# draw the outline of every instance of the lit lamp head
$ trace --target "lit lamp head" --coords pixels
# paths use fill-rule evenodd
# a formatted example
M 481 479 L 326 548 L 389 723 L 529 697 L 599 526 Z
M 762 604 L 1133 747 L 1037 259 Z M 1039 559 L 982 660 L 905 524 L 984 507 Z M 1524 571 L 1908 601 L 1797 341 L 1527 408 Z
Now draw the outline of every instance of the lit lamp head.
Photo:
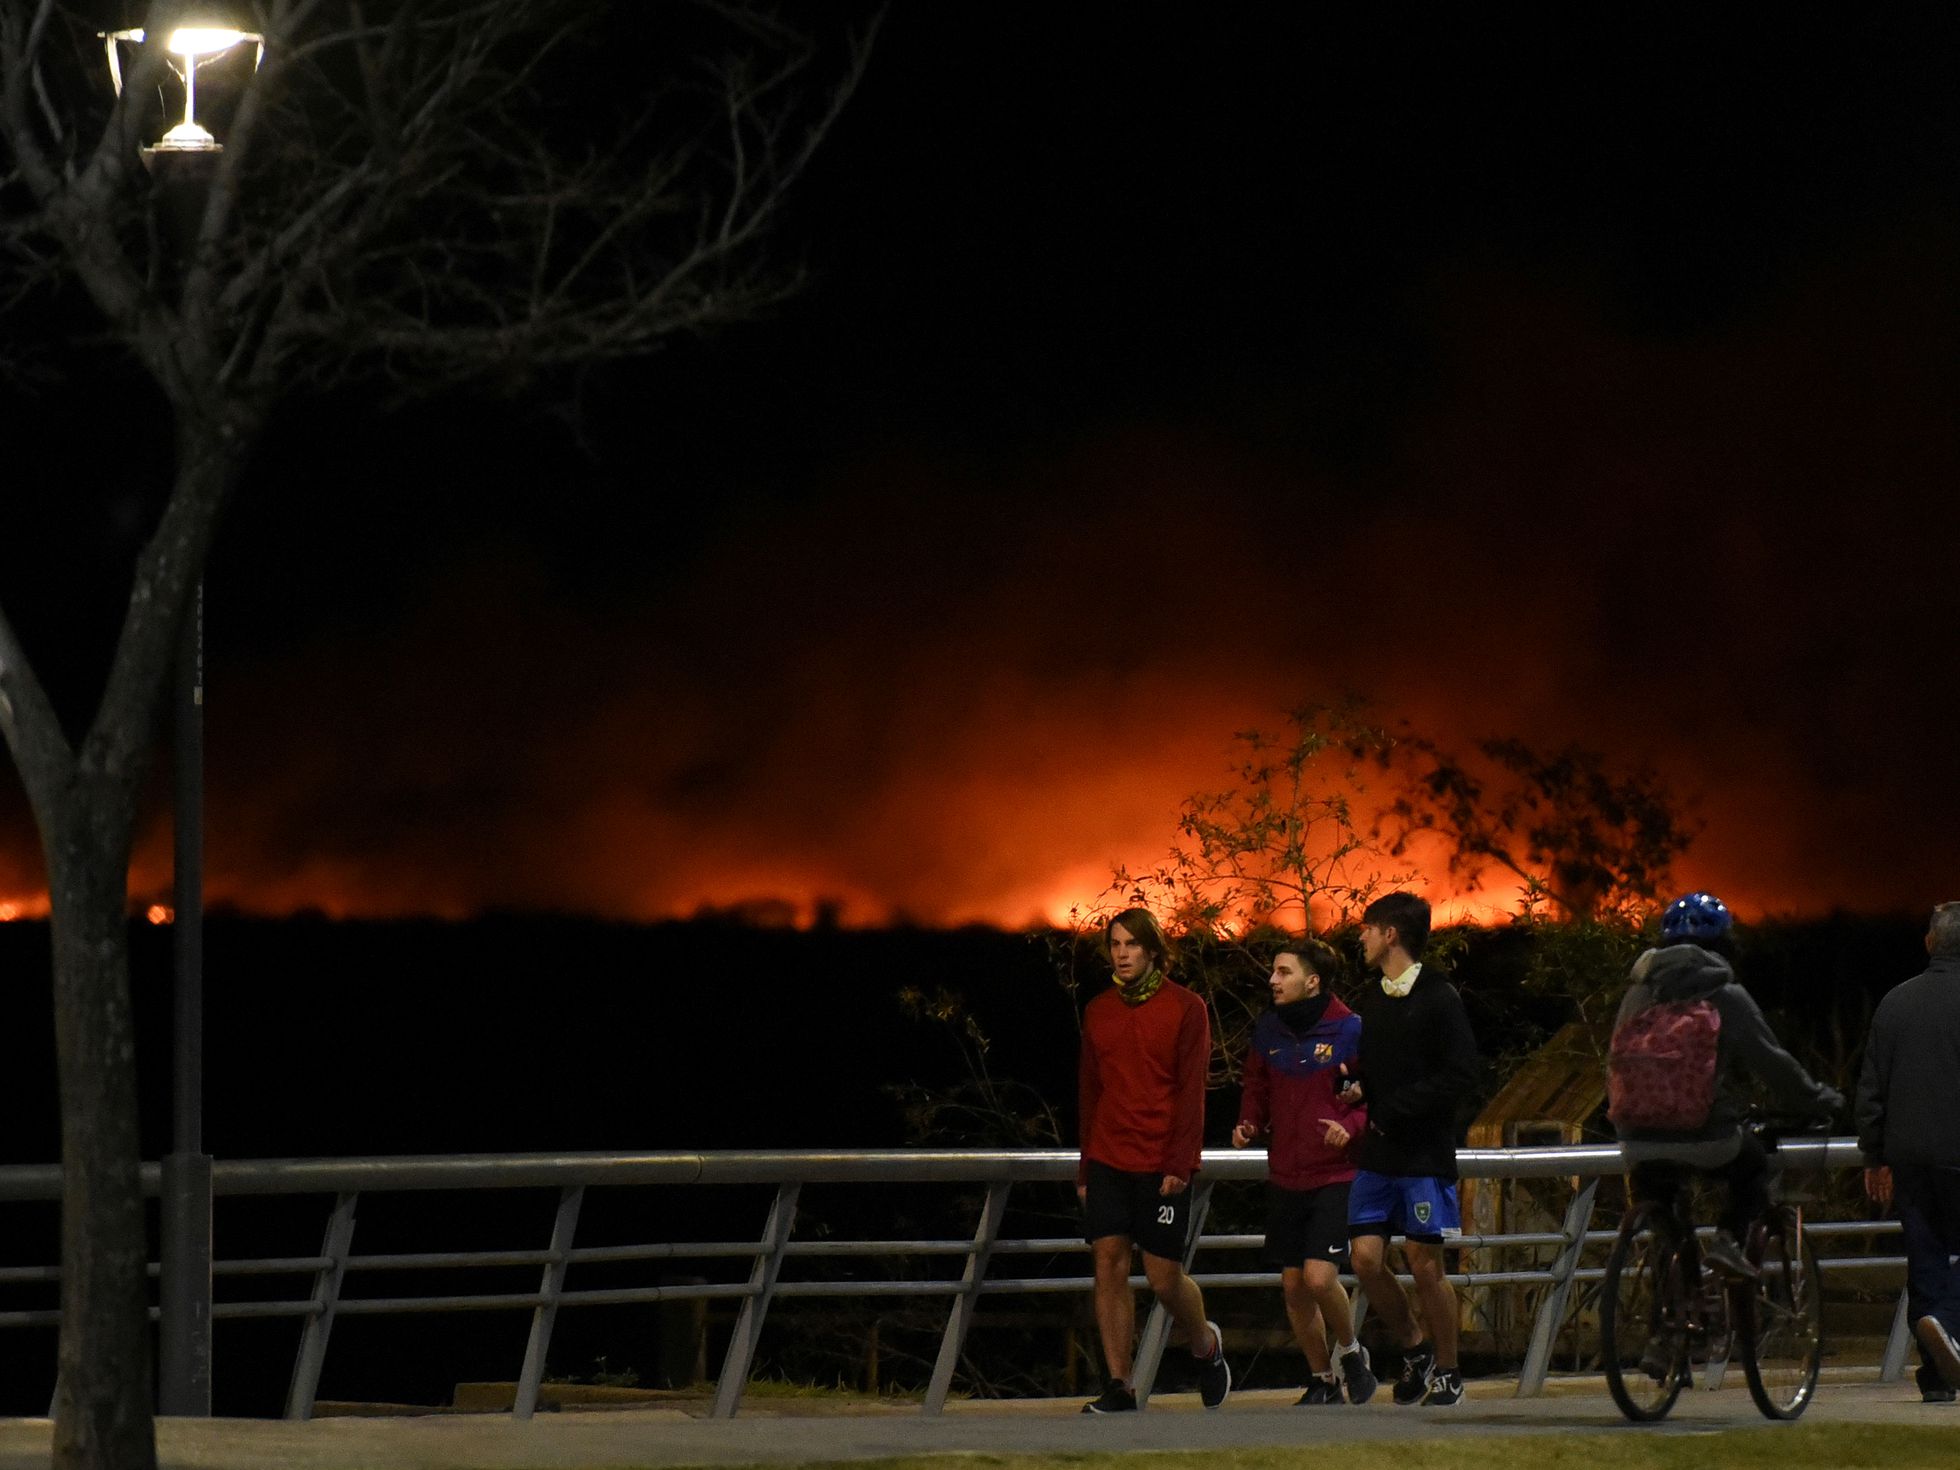
M 159 142 L 145 152 L 218 152 L 222 145 L 194 119 L 197 69 L 245 42 L 255 42 L 254 70 L 263 62 L 264 36 L 225 27 L 196 26 L 175 28 L 163 40 L 164 50 L 174 59 L 170 64 L 185 82 L 185 111 L 183 121 L 170 128 Z M 119 48 L 121 44 L 145 45 L 147 32 L 139 28 L 103 33 L 111 75 L 118 95 L 123 91 Z

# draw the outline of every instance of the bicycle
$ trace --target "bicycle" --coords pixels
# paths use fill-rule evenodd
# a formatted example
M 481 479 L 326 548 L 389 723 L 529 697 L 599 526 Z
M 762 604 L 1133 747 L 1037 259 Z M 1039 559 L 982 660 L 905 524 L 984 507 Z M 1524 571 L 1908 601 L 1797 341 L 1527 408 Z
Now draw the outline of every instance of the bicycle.
M 1672 1205 L 1642 1202 L 1627 1212 L 1606 1265 L 1601 1294 L 1601 1355 L 1608 1388 L 1617 1406 L 1630 1421 L 1651 1423 L 1665 1417 L 1691 1378 L 1696 1357 L 1717 1366 L 1728 1358 L 1728 1343 L 1738 1350 L 1751 1395 L 1763 1415 L 1778 1420 L 1798 1419 L 1814 1394 L 1823 1352 L 1821 1276 L 1798 1207 L 1775 1202 L 1752 1222 L 1742 1249 L 1759 1274 L 1753 1279 L 1723 1275 L 1705 1261 L 1679 1190 Z M 1748 1125 L 1774 1159 L 1777 1139 L 1772 1123 L 1753 1119 Z

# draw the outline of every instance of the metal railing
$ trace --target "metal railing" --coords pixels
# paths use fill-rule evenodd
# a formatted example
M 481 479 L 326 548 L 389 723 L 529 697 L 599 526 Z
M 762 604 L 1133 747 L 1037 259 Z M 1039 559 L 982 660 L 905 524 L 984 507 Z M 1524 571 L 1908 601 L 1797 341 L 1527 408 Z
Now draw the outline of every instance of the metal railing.
M 527 1419 L 537 1407 L 556 1317 L 561 1308 L 722 1300 L 739 1304 L 712 1400 L 715 1418 L 734 1415 L 747 1385 L 765 1322 L 775 1302 L 803 1298 L 945 1298 L 950 1301 L 922 1412 L 942 1411 L 982 1297 L 1090 1292 L 1093 1274 L 995 1275 L 1000 1258 L 1087 1256 L 1081 1236 L 1002 1239 L 1008 1201 L 1016 1184 L 1072 1184 L 1078 1160 L 1074 1151 L 885 1150 L 444 1156 L 332 1160 L 218 1161 L 213 1170 L 214 1196 L 332 1196 L 333 1202 L 318 1255 L 217 1260 L 217 1278 L 311 1277 L 303 1296 L 215 1302 L 213 1319 L 292 1318 L 303 1324 L 284 1411 L 288 1419 L 311 1418 L 333 1326 L 340 1318 L 363 1315 L 527 1310 L 533 1315 L 512 1411 Z M 1464 1236 L 1457 1244 L 1468 1253 L 1550 1248 L 1551 1262 L 1529 1269 L 1462 1270 L 1450 1278 L 1462 1287 L 1542 1286 L 1517 1391 L 1525 1397 L 1542 1391 L 1577 1289 L 1601 1279 L 1602 1269 L 1581 1265 L 1587 1249 L 1612 1241 L 1613 1231 L 1590 1228 L 1600 1181 L 1625 1169 L 1614 1144 L 1459 1150 L 1459 1174 L 1475 1180 L 1570 1179 L 1574 1187 L 1560 1230 Z M 549 1242 L 542 1249 L 353 1254 L 356 1208 L 363 1194 L 539 1189 L 559 1191 Z M 733 1242 L 673 1241 L 579 1247 L 574 1242 L 587 1190 L 736 1185 L 774 1187 L 760 1236 Z M 956 1239 L 796 1239 L 799 1196 L 806 1185 L 984 1186 L 973 1235 Z M 541 1271 L 536 1290 L 414 1295 L 360 1295 L 347 1291 L 348 1278 L 416 1271 L 525 1267 Z M 1207 1150 L 1195 1189 L 1187 1270 L 1199 1252 L 1257 1248 L 1261 1236 L 1203 1234 L 1213 1192 L 1220 1183 L 1264 1181 L 1263 1151 Z M 571 1269 L 677 1260 L 749 1262 L 746 1280 L 573 1288 Z M 959 1275 L 905 1279 L 784 1279 L 786 1263 L 818 1257 L 959 1262 Z M 1853 1169 L 1865 1164 L 1854 1140 L 1786 1140 L 1777 1151 L 1780 1167 L 1799 1170 Z M 57 1166 L 0 1167 L 0 1204 L 60 1200 Z M 1134 1382 L 1140 1403 L 1148 1399 L 1171 1324 L 1161 1306 L 1153 1306 L 1139 1339 Z M 1902 1293 L 1879 1371 L 1887 1381 L 1902 1374 L 1909 1339 Z M 1903 1256 L 1863 1254 L 1825 1256 L 1828 1272 L 1903 1272 Z M 1897 1233 L 1896 1221 L 1853 1221 L 1809 1226 L 1820 1242 Z M 1273 1288 L 1273 1272 L 1192 1272 L 1206 1289 Z M 55 1266 L 0 1266 L 0 1288 L 59 1281 Z M 60 1313 L 50 1310 L 0 1310 L 0 1329 L 52 1325 Z M 155 1196 L 160 1169 L 145 1165 L 142 1186 Z M 1357 1322 L 1367 1307 L 1357 1291 Z

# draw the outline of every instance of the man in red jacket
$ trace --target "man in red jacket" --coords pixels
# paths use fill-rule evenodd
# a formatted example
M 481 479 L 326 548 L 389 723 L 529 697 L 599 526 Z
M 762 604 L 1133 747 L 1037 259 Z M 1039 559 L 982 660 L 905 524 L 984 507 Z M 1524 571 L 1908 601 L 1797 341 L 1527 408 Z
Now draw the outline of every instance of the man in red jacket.
M 1089 1413 L 1130 1412 L 1138 1407 L 1131 1383 L 1136 1307 L 1129 1283 L 1133 1246 L 1141 1246 L 1148 1284 L 1181 1330 L 1199 1365 L 1201 1399 L 1209 1410 L 1223 1404 L 1232 1382 L 1217 1327 L 1206 1319 L 1201 1291 L 1182 1268 L 1189 1231 L 1190 1183 L 1199 1168 L 1210 1035 L 1208 1011 L 1198 996 L 1167 978 L 1168 946 L 1150 912 L 1134 907 L 1114 917 L 1105 930 L 1116 983 L 1085 1007 L 1079 1081 L 1080 1161 L 1076 1181 L 1095 1269 L 1094 1304 L 1109 1377 L 1105 1391 L 1083 1409 Z
M 1242 1149 L 1270 1127 L 1269 1163 L 1270 1205 L 1266 1234 L 1266 1261 L 1280 1270 L 1286 1312 L 1312 1374 L 1298 1405 L 1338 1404 L 1344 1385 L 1349 1402 L 1365 1403 L 1378 1387 L 1366 1351 L 1355 1339 L 1349 1301 L 1338 1277 L 1349 1261 L 1347 1217 L 1349 1186 L 1356 1173 L 1352 1145 L 1366 1130 L 1366 1108 L 1342 1100 L 1337 1092 L 1358 1052 L 1361 1021 L 1328 987 L 1340 964 L 1333 949 L 1310 937 L 1280 948 L 1268 980 L 1275 1006 L 1256 1021 L 1245 1065 L 1240 1116 L 1231 1141 Z M 1338 1370 L 1328 1350 L 1330 1329 L 1339 1353 Z

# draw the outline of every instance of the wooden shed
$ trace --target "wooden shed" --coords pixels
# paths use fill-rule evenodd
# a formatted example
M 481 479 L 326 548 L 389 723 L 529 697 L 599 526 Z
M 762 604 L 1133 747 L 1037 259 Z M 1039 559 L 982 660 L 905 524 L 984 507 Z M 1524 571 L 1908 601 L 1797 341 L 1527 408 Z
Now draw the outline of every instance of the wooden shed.
M 1579 1142 L 1603 1107 L 1606 1096 L 1605 1058 L 1611 1028 L 1575 1021 L 1565 1026 L 1513 1071 L 1468 1129 L 1466 1145 L 1475 1149 Z M 1572 1180 L 1462 1180 L 1458 1188 L 1465 1235 L 1559 1231 L 1577 1182 Z M 1495 1287 L 1461 1293 L 1463 1331 L 1502 1353 L 1520 1352 L 1529 1335 L 1540 1288 Z M 1480 1251 L 1478 1269 L 1526 1269 L 1551 1263 L 1556 1248 L 1540 1246 Z

